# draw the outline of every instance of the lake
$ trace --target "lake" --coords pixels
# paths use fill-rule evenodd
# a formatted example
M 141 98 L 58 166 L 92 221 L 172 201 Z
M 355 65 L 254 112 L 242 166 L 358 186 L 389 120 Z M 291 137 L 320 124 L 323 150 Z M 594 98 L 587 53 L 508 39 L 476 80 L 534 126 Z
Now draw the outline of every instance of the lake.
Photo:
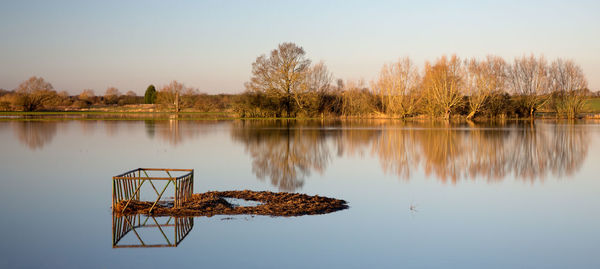
M 1 215 L 0 268 L 153 268 L 160 267 L 245 268 L 551 268 L 600 268 L 600 121 L 565 122 L 546 120 L 478 124 L 472 123 L 410 122 L 386 120 L 322 121 L 133 119 L 129 120 L 43 119 L 5 119 L 0 122 Z M 146 224 L 157 224 L 125 234 L 118 244 L 164 244 L 173 246 L 157 248 L 114 248 L 113 223 L 121 221 L 111 213 L 111 176 L 139 167 L 187 168 L 195 170 L 194 193 L 216 190 L 259 190 L 297 192 L 347 200 L 349 208 L 329 214 L 294 217 L 240 216 L 222 216 L 187 218 L 149 218 Z M 185 232 L 185 238 L 174 238 L 175 228 Z

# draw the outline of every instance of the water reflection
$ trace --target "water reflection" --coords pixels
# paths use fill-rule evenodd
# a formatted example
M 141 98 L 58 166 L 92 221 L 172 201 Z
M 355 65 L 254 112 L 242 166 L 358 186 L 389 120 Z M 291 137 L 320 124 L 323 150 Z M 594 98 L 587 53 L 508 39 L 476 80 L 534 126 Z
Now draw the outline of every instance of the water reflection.
M 273 185 L 284 191 L 293 191 L 303 186 L 305 178 L 313 172 L 323 173 L 330 160 L 330 152 L 325 139 L 329 133 L 321 126 L 313 124 L 300 124 L 294 121 L 239 121 L 234 123 L 231 133 L 233 140 L 243 142 L 246 151 L 252 158 L 253 173 L 262 180 L 268 177 Z
M 139 215 L 119 215 L 113 214 L 112 231 L 112 238 L 113 248 L 140 248 L 163 247 L 177 247 L 185 238 L 193 228 L 194 222 L 193 217 L 159 217 Z
M 176 146 L 188 140 L 196 139 L 200 136 L 215 130 L 215 126 L 222 123 L 218 121 L 206 121 L 202 120 L 196 121 L 188 120 L 170 119 L 168 120 L 163 120 L 159 121 L 151 120 L 145 120 L 144 124 L 147 137 L 151 139 L 157 138 L 168 143 L 173 146 Z
M 472 123 L 450 125 L 446 123 L 426 122 L 359 121 L 347 122 L 335 122 L 244 121 L 236 123 L 232 131 L 232 138 L 243 143 L 252 160 L 254 174 L 262 180 L 268 177 L 273 185 L 284 191 L 293 191 L 302 187 L 305 178 L 313 172 L 323 173 L 331 157 L 331 151 L 336 152 L 337 156 L 362 156 L 369 154 L 378 158 L 383 171 L 408 181 L 413 171 L 421 169 L 427 176 L 434 177 L 440 181 L 454 184 L 461 180 L 485 179 L 490 182 L 500 181 L 511 175 L 518 179 L 532 182 L 541 181 L 549 174 L 560 177 L 573 175 L 580 167 L 587 155 L 588 133 L 581 124 L 554 124 L 523 122 L 487 124 L 476 125 Z
M 13 122 L 14 126 L 14 130 L 17 137 L 20 142 L 31 150 L 35 150 L 42 149 L 46 145 L 50 143 L 55 136 L 57 132 L 57 122 L 45 121 L 17 121 Z
M 491 182 L 499 182 L 510 176 L 528 182 L 543 181 L 547 176 L 566 177 L 577 172 L 588 155 L 589 125 L 572 122 L 520 122 L 476 124 L 472 123 L 453 124 L 430 122 L 412 122 L 381 120 L 359 121 L 293 121 L 277 120 L 199 121 L 170 119 L 162 121 L 147 120 L 141 121 L 80 121 L 84 135 L 96 132 L 105 132 L 107 136 L 127 135 L 143 133 L 151 140 L 158 139 L 166 142 L 173 146 L 196 140 L 223 125 L 229 127 L 232 140 L 241 143 L 252 160 L 252 172 L 260 180 L 267 180 L 281 191 L 294 191 L 302 188 L 306 179 L 315 173 L 324 174 L 333 157 L 364 157 L 368 155 L 379 159 L 382 171 L 408 181 L 416 171 L 422 171 L 427 175 L 440 181 L 454 184 L 462 180 L 485 180 Z M 20 143 L 32 150 L 38 150 L 48 145 L 56 137 L 58 121 L 16 121 L 10 123 Z

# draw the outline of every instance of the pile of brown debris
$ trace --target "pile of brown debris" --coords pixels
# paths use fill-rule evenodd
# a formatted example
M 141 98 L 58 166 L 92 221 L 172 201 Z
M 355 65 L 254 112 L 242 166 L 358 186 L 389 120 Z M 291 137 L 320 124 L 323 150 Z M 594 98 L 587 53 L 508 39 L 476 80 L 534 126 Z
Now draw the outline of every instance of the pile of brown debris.
M 280 216 L 294 216 L 324 214 L 329 213 L 349 208 L 346 201 L 332 198 L 322 197 L 317 195 L 311 196 L 304 194 L 279 192 L 255 191 L 243 190 L 245 191 L 225 191 L 221 192 L 215 191 L 197 194 L 193 194 L 192 198 L 188 201 L 183 203 L 182 207 L 174 208 L 169 205 L 161 205 L 157 204 L 149 214 L 149 210 L 153 203 L 147 202 L 131 201 L 123 211 L 126 202 L 122 201 L 113 208 L 115 212 L 127 215 L 132 214 L 142 214 L 158 216 L 202 216 L 225 215 L 257 215 Z M 232 198 L 258 202 L 257 206 L 237 206 L 227 201 L 225 198 Z

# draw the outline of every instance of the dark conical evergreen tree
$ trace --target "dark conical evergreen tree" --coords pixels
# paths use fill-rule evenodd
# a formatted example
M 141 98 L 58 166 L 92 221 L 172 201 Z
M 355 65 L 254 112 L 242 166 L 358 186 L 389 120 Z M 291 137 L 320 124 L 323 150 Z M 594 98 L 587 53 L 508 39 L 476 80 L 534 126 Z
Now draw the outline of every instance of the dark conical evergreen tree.
M 145 93 L 144 98 L 144 103 L 147 104 L 154 104 L 156 100 L 157 93 L 154 85 L 149 85 Z

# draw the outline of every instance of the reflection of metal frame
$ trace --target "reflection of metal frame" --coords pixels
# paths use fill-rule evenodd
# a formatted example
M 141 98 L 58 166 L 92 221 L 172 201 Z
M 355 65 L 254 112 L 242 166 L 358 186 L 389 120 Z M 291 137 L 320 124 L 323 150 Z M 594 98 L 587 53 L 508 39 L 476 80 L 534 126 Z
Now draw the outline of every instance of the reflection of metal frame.
M 193 217 L 169 217 L 166 223 L 160 224 L 154 216 L 147 216 L 137 215 L 124 215 L 118 216 L 113 214 L 112 230 L 113 234 L 112 238 L 113 242 L 113 248 L 140 248 L 163 247 L 177 247 L 182 240 L 187 236 L 192 229 L 194 224 Z M 136 229 L 141 229 L 143 228 L 155 228 L 159 230 L 166 242 L 166 244 L 146 244 Z M 133 231 L 139 242 L 139 244 L 118 245 L 119 241 L 131 231 Z M 172 226 L 174 230 L 174 235 L 172 239 L 168 237 L 163 228 L 167 228 Z M 152 222 L 148 223 L 150 219 Z
M 121 201 L 127 201 L 121 212 L 124 212 L 127 207 L 132 200 L 140 201 L 140 187 L 147 181 L 151 185 L 157 196 L 157 197 L 149 211 L 150 212 L 159 201 L 167 188 L 172 182 L 175 188 L 174 203 L 174 207 L 179 207 L 184 202 L 191 198 L 193 191 L 193 169 L 173 169 L 151 168 L 138 168 L 113 177 L 113 195 L 112 199 L 113 207 Z M 164 171 L 168 177 L 150 177 L 146 171 Z M 168 181 L 160 193 L 152 181 L 166 180 Z M 170 172 L 189 172 L 184 175 L 177 177 L 173 177 Z

